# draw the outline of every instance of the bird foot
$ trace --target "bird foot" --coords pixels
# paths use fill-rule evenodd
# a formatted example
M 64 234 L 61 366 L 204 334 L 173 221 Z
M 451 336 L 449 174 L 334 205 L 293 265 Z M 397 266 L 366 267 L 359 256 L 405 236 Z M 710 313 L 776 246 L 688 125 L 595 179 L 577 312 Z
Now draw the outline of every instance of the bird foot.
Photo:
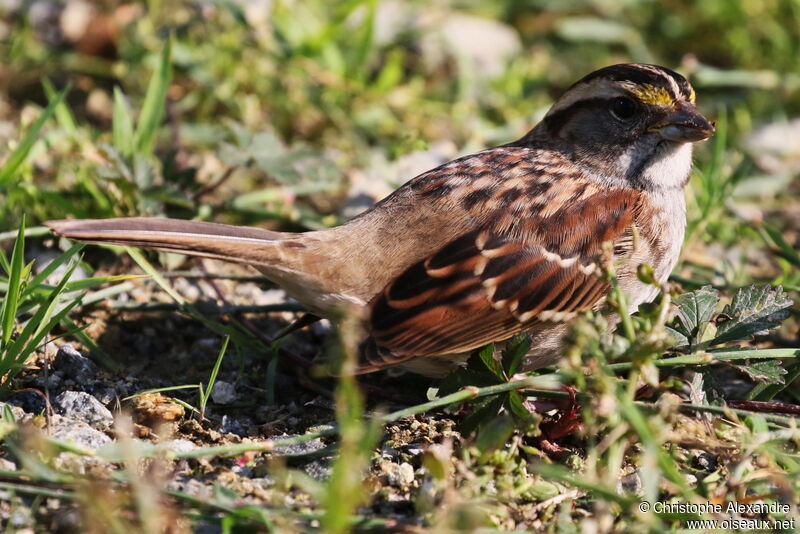
M 539 427 L 541 433 L 540 440 L 540 446 L 549 455 L 562 455 L 566 450 L 554 441 L 573 433 L 580 428 L 582 422 L 579 415 L 580 406 L 576 399 L 576 390 L 570 386 L 561 386 L 569 395 L 569 399 L 545 399 L 534 401 L 526 401 L 525 405 L 531 413 L 543 413 L 558 410 L 554 415 L 546 415 Z

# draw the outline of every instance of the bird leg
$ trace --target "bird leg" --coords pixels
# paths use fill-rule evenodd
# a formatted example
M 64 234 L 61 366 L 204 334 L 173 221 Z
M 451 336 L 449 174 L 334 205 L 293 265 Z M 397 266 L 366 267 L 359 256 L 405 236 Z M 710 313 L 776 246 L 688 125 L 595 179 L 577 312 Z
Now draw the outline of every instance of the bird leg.
M 561 388 L 568 393 L 569 399 L 547 399 L 525 402 L 525 406 L 533 413 L 544 413 L 554 410 L 559 410 L 554 416 L 546 415 L 544 419 L 539 426 L 541 432 L 540 441 L 541 448 L 550 455 L 561 455 L 566 450 L 554 441 L 573 433 L 580 428 L 582 422 L 579 415 L 580 405 L 576 398 L 576 391 L 573 387 L 565 385 Z

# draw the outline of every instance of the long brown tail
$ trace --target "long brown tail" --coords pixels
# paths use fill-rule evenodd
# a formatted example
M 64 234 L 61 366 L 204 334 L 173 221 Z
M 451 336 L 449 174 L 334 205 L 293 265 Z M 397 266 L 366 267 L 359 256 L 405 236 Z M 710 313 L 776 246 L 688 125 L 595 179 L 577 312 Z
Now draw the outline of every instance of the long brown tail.
M 121 218 L 115 219 L 66 220 L 50 221 L 45 223 L 55 234 L 84 242 L 125 245 L 225 260 L 257 266 L 271 266 L 286 260 L 290 249 L 302 248 L 301 244 L 292 241 L 300 235 L 275 232 L 262 229 L 194 221 L 159 218 Z

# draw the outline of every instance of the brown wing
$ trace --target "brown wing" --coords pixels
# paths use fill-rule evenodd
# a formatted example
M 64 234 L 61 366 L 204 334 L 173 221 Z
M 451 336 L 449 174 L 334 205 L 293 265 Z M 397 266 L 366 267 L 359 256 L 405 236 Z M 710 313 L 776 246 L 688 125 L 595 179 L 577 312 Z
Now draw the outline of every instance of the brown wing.
M 549 206 L 522 220 L 507 212 L 498 212 L 487 226 L 460 236 L 431 256 L 413 265 L 391 283 L 372 302 L 370 320 L 371 338 L 362 346 L 362 371 L 374 370 L 416 357 L 465 352 L 492 342 L 504 340 L 540 322 L 562 322 L 596 306 L 605 295 L 608 285 L 597 276 L 597 265 L 603 242 L 613 241 L 620 256 L 629 253 L 633 243 L 628 237 L 639 207 L 639 194 L 634 191 L 596 191 L 573 202 L 566 201 L 558 207 Z

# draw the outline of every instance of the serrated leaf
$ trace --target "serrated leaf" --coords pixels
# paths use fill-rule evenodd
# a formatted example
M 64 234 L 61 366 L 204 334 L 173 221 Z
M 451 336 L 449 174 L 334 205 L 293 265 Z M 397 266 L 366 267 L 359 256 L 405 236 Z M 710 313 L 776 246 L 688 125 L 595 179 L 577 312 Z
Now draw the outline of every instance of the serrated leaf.
M 523 333 L 514 337 L 507 342 L 502 354 L 502 363 L 507 377 L 511 377 L 516 374 L 520 367 L 522 360 L 529 350 L 531 346 L 531 339 L 527 334 Z
M 772 359 L 770 360 L 762 360 L 751 362 L 744 364 L 732 364 L 732 366 L 745 374 L 754 381 L 767 384 L 785 384 L 784 377 L 788 372 L 782 367 L 780 360 Z
M 718 334 L 710 343 L 715 345 L 733 341 L 750 339 L 753 335 L 766 333 L 771 329 L 775 328 L 790 315 L 789 309 L 793 303 L 783 291 L 781 285 L 774 288 L 767 285 L 743 287 L 736 293 L 731 304 L 725 306 L 722 313 L 731 319 L 717 324 Z
M 676 317 L 667 329 L 674 336 L 677 346 L 693 345 L 699 343 L 702 338 L 705 327 L 712 318 L 719 299 L 718 292 L 710 286 L 704 286 L 699 289 L 691 292 L 682 294 L 675 298 L 674 302 L 677 307 Z

